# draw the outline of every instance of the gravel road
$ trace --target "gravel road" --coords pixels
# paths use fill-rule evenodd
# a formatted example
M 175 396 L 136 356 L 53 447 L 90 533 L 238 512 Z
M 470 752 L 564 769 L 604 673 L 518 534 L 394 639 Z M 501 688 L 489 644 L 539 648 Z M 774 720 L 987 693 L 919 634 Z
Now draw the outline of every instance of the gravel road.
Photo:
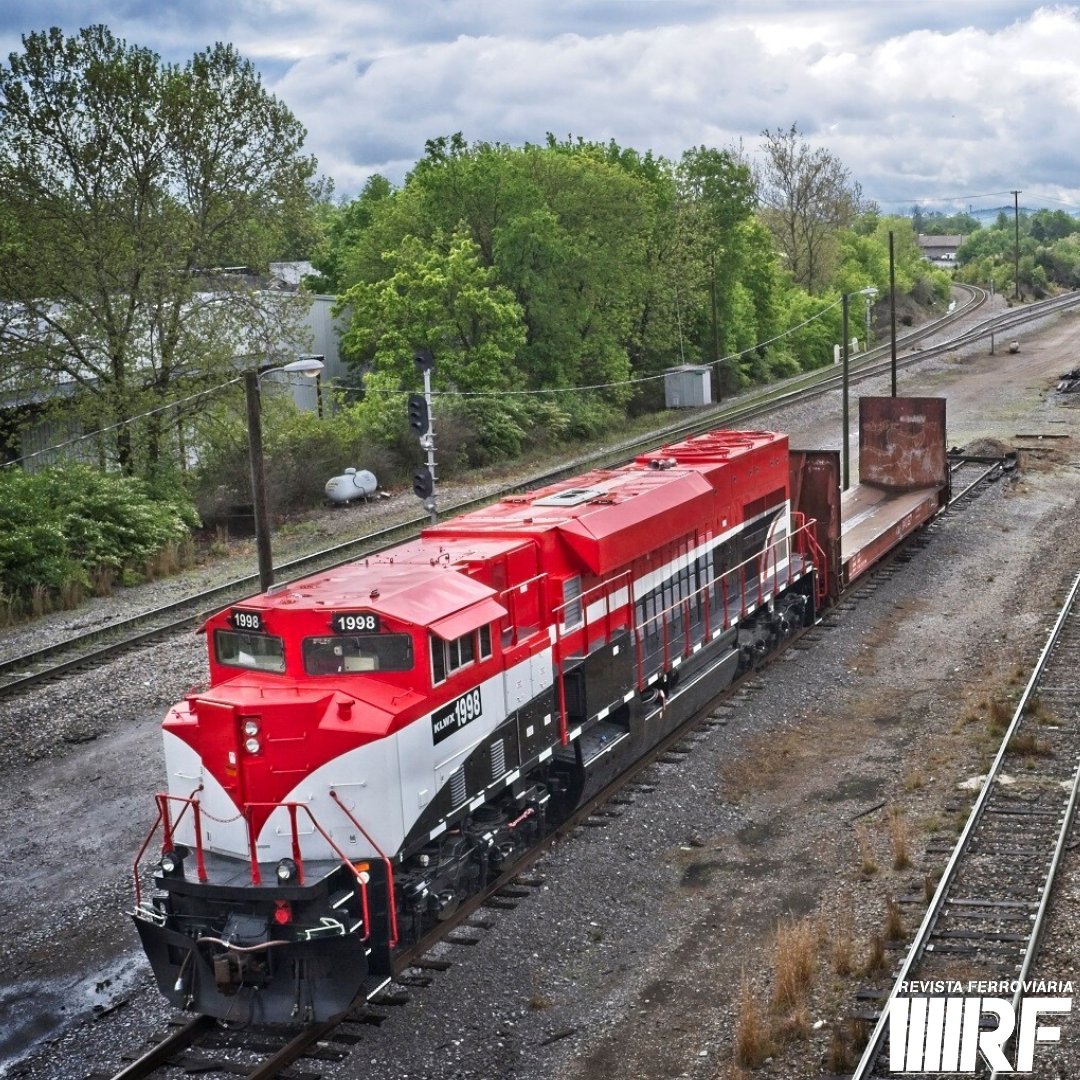
M 988 750 L 976 707 L 988 694 L 1007 693 L 1014 675 L 1037 656 L 1060 598 L 1080 564 L 1074 508 L 1080 495 L 1078 408 L 1052 392 L 1058 373 L 1072 366 L 1080 320 L 1063 315 L 1021 338 L 1020 354 L 988 357 L 983 347 L 901 373 L 900 393 L 947 396 L 951 445 L 986 439 L 1039 447 L 1026 454 L 1023 471 L 936 525 L 928 545 L 881 577 L 802 648 L 791 650 L 722 714 L 683 763 L 653 768 L 654 791 L 638 796 L 607 828 L 589 829 L 543 859 L 546 883 L 512 912 L 498 912 L 478 947 L 441 946 L 453 966 L 372 1030 L 329 1077 L 432 1078 L 739 1077 L 732 1064 L 736 998 L 745 975 L 773 1030 L 774 1051 L 754 1077 L 819 1077 L 841 1054 L 860 979 L 836 974 L 836 954 L 845 940 L 861 968 L 885 922 L 886 898 L 920 894 L 925 876 L 944 865 L 957 818 L 971 798 L 957 784 L 977 772 Z M 0 1056 L 12 1076 L 68 1078 L 112 1067 L 169 1015 L 154 995 L 125 910 L 131 858 L 145 834 L 160 776 L 158 723 L 167 705 L 205 677 L 202 639 L 194 636 L 164 643 L 0 707 L 0 915 L 6 932 L 0 940 Z M 772 1010 L 771 968 L 777 922 L 813 919 L 819 955 L 816 980 L 798 1008 Z M 836 446 L 840 400 L 833 398 L 780 411 L 769 422 L 804 448 Z M 1067 927 L 1051 928 L 1055 962 L 1077 974 L 1067 946 L 1080 900 L 1075 866 L 1060 901 Z M 1080 1076 L 1080 1030 L 1063 1029 L 1063 1058 L 1055 1054 L 1049 1076 Z M 910 867 L 893 870 L 888 821 L 897 816 L 909 824 Z M 98 607 L 44 621 L 29 634 L 68 633 L 79 620 L 110 617 Z M 188 587 L 172 580 L 145 587 L 144 598 Z M 902 921 L 914 928 L 922 909 L 901 904 Z M 24 638 L 8 633 L 0 645 L 17 653 Z

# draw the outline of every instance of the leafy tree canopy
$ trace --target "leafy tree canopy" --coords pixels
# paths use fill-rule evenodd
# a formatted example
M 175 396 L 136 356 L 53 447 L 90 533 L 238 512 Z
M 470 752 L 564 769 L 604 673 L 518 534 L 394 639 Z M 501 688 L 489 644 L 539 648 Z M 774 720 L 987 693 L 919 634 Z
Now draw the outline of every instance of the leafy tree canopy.
M 160 456 L 163 418 L 147 420 L 137 438 L 125 420 L 217 380 L 237 355 L 265 355 L 296 313 L 250 287 L 250 279 L 223 272 L 227 266 L 264 271 L 269 261 L 312 234 L 316 162 L 301 151 L 305 132 L 286 107 L 265 91 L 253 66 L 228 45 L 216 44 L 181 66 L 164 64 L 152 51 L 124 43 L 99 24 L 68 38 L 58 29 L 30 34 L 0 70 L 0 185 L 3 226 L 0 256 L 0 296 L 8 302 L 0 342 L 8 367 L 24 384 L 77 382 L 90 424 L 117 424 L 113 450 L 126 470 L 135 469 L 141 440 L 144 467 Z

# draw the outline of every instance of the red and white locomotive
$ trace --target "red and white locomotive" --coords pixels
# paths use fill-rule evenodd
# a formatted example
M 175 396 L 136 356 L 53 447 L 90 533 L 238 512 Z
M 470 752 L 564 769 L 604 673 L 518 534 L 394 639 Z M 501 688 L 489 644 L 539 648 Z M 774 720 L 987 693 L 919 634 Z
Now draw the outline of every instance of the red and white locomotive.
M 448 521 L 395 549 L 269 591 L 219 613 L 206 622 L 211 683 L 173 708 L 163 723 L 169 792 L 157 796 L 163 842 L 151 897 L 137 891 L 134 919 L 162 990 L 174 1003 L 214 1016 L 279 1023 L 332 1018 L 392 975 L 396 956 L 512 864 L 547 831 L 815 613 L 825 567 L 811 527 L 791 508 L 788 439 L 778 434 L 721 430 L 646 454 L 623 468 L 595 471 Z

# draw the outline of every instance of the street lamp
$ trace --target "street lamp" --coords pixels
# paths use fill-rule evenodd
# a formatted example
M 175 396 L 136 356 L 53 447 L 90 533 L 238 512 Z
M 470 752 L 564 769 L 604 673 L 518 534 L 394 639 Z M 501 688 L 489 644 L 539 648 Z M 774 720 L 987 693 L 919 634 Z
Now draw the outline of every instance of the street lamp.
M 321 354 L 311 354 L 309 355 L 301 355 L 296 363 L 316 361 L 319 366 L 310 370 L 298 368 L 294 370 L 302 370 L 304 374 L 313 375 L 315 380 L 316 400 L 317 416 L 321 420 L 324 415 L 321 382 L 321 373 L 325 366 L 325 356 Z
M 259 387 L 259 376 L 272 371 L 297 372 L 316 378 L 325 366 L 321 357 L 302 357 L 295 361 L 281 365 L 265 364 L 244 371 L 243 376 L 246 406 L 252 501 L 260 587 L 260 591 L 265 592 L 273 585 L 273 570 L 266 494 Z
M 842 293 L 842 327 L 843 349 L 842 398 L 842 426 L 843 430 L 842 451 L 842 491 L 846 491 L 850 485 L 849 418 L 849 331 L 848 322 L 849 300 L 851 296 L 863 296 L 871 298 L 877 295 L 878 290 L 874 287 L 868 287 L 849 293 Z

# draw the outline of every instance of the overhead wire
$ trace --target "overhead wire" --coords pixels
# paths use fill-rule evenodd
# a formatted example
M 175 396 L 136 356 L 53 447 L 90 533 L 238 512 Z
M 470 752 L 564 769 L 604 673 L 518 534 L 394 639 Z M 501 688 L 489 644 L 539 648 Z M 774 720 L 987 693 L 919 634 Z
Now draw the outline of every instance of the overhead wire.
M 216 385 L 175 400 L 104 427 L 1 463 L 1 470 L 101 436 L 147 418 L 218 392 L 243 380 L 243 374 Z M 666 377 L 664 373 L 655 375 L 577 386 L 517 390 L 481 391 L 442 390 L 432 392 L 432 397 L 493 397 L 549 395 L 619 388 L 653 382 Z M 713 367 L 742 357 L 783 339 L 819 319 L 843 301 L 837 299 L 810 317 L 772 337 L 747 348 L 701 365 L 703 367 Z M 367 393 L 406 397 L 412 392 L 408 390 L 373 388 L 361 384 L 333 383 L 335 389 L 362 389 Z
M 152 416 L 172 410 L 208 395 L 215 394 L 228 387 L 240 383 L 244 376 L 239 375 L 232 378 L 186 396 L 172 400 L 165 404 L 134 415 L 123 420 L 94 430 L 84 434 L 8 461 L 0 462 L 0 469 L 9 467 L 64 448 L 89 440 L 98 438 L 103 435 Z

